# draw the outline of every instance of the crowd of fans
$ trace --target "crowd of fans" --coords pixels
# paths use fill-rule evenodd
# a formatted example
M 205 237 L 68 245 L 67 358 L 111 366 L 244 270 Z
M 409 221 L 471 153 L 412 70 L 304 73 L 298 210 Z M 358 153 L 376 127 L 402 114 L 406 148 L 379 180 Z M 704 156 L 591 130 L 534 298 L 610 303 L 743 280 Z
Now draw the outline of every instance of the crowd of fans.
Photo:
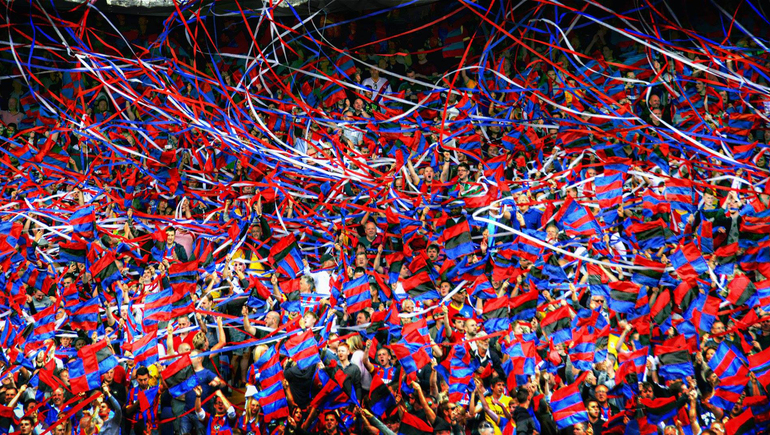
M 770 350 L 770 189 L 768 181 L 767 55 L 761 33 L 716 38 L 666 25 L 648 36 L 617 30 L 633 28 L 623 17 L 605 16 L 600 23 L 570 28 L 570 10 L 537 8 L 522 30 L 505 11 L 488 14 L 449 1 L 358 19 L 330 15 L 301 22 L 282 18 L 253 32 L 235 19 L 187 20 L 95 14 L 45 20 L 42 8 L 14 29 L 16 51 L 3 51 L 2 170 L 0 291 L 0 432 L 28 434 L 82 435 L 357 434 L 712 434 L 765 433 L 770 427 Z M 35 48 L 17 37 L 35 32 L 47 48 Z M 720 18 L 704 11 L 704 28 Z

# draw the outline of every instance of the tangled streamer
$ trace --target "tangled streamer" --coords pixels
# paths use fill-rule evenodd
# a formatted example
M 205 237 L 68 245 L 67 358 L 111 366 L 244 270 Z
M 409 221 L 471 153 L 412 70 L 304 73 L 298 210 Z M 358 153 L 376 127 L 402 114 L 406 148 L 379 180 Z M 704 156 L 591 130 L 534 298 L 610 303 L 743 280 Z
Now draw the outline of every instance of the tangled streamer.
M 487 385 L 491 374 L 502 377 L 511 393 L 534 379 L 544 384 L 554 429 L 594 422 L 584 410 L 563 410 L 561 392 L 583 384 L 585 376 L 564 372 L 566 366 L 612 379 L 612 410 L 603 415 L 606 433 L 636 424 L 642 432 L 661 423 L 744 432 L 748 421 L 767 431 L 767 369 L 761 361 L 770 342 L 765 316 L 770 308 L 770 193 L 767 149 L 770 120 L 767 19 L 761 4 L 746 0 L 732 12 L 713 0 L 697 22 L 678 5 L 644 0 L 617 9 L 598 2 L 521 1 L 406 2 L 372 10 L 340 12 L 269 0 L 257 7 L 236 2 L 176 2 L 163 18 L 120 14 L 99 3 L 2 2 L 3 128 L 0 257 L 4 378 L 24 375 L 40 396 L 63 385 L 74 394 L 99 388 L 87 374 L 109 372 L 101 359 L 89 370 L 84 354 L 66 349 L 54 337 L 81 331 L 83 350 L 110 341 L 120 359 L 177 370 L 180 337 L 208 331 L 216 346 L 195 349 L 197 358 L 227 356 L 236 361 L 221 378 L 259 400 L 266 417 L 286 418 L 289 406 L 266 407 L 268 386 L 245 375 L 251 361 L 262 371 L 272 352 L 295 359 L 293 344 L 325 351 L 352 337 L 374 338 L 393 352 L 406 379 L 389 381 L 393 397 L 414 393 L 409 375 L 428 366 L 408 356 L 433 351 L 450 403 L 473 404 L 474 388 L 458 387 L 473 333 L 458 341 L 422 331 L 407 338 L 407 324 L 459 329 L 439 319 L 444 305 L 454 319 L 478 319 L 507 365 L 479 371 Z M 698 394 L 673 390 L 644 397 L 635 381 L 682 381 Z M 65 360 L 71 380 L 81 366 L 84 379 L 65 384 L 46 364 Z M 676 348 L 686 348 L 684 369 L 672 368 Z M 347 402 L 375 409 L 347 389 Z M 164 374 L 162 384 L 172 393 L 181 389 Z M 329 401 L 313 402 L 318 409 L 336 409 Z M 138 356 L 149 342 L 155 356 Z M 196 313 L 191 324 L 173 320 Z M 283 320 L 271 325 L 270 311 Z

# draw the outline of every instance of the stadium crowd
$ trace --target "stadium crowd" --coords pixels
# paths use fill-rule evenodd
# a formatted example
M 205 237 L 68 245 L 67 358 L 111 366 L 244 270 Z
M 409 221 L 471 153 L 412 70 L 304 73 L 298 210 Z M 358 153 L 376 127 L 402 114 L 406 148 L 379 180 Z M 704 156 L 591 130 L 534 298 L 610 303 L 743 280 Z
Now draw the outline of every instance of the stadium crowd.
M 28 435 L 408 434 L 765 434 L 770 426 L 770 187 L 768 183 L 767 55 L 762 34 L 731 36 L 718 46 L 712 34 L 663 26 L 655 37 L 629 33 L 625 18 L 615 15 L 565 34 L 556 32 L 551 19 L 568 29 L 574 11 L 564 8 L 566 19 L 536 7 L 527 26 L 453 2 L 440 2 L 353 20 L 333 15 L 305 20 L 278 18 L 252 35 L 249 25 L 231 18 L 202 22 L 92 13 L 79 21 L 45 20 L 42 8 L 11 31 L 45 40 L 43 50 L 17 41 L 19 53 L 2 50 L 2 191 L 0 195 L 0 343 L 0 431 Z M 704 12 L 704 29 L 720 18 Z M 53 24 L 69 27 L 63 37 Z

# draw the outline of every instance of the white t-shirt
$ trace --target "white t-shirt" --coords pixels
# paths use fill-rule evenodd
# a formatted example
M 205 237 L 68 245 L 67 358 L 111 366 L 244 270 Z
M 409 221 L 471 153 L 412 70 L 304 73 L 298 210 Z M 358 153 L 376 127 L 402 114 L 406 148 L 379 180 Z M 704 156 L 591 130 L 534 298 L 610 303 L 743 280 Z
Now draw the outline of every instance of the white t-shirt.
M 383 94 L 390 93 L 392 92 L 392 90 L 387 79 L 383 77 L 379 77 L 378 81 L 376 82 L 371 78 L 367 78 L 362 82 L 362 86 L 373 90 L 374 96 L 375 98 Z
M 372 377 L 371 373 L 367 370 L 363 362 L 365 356 L 363 350 L 357 350 L 353 352 L 350 358 L 351 364 L 355 364 L 360 369 L 362 376 L 361 380 L 362 388 L 365 390 L 369 390 L 371 385 Z
M 315 273 L 310 271 L 308 267 L 304 269 L 304 274 L 310 276 L 314 280 L 315 286 L 315 292 L 319 294 L 327 295 L 331 295 L 330 287 L 331 275 L 328 271 L 324 270 Z

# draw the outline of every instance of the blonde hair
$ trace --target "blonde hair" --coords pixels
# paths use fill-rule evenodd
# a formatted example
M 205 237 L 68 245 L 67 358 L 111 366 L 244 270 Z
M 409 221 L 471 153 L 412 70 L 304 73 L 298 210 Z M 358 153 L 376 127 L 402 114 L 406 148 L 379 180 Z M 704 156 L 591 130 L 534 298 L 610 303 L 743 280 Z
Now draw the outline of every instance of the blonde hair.
M 245 419 L 247 422 L 256 417 L 256 415 L 251 415 L 251 406 L 250 406 L 252 402 L 256 401 L 257 400 L 252 397 L 250 398 L 249 398 L 245 404 Z
M 354 351 L 363 349 L 364 345 L 363 346 L 363 341 L 360 336 L 356 335 L 355 336 L 349 337 L 346 341 L 349 346 L 351 351 Z
M 206 340 L 206 333 L 202 331 L 198 331 L 193 338 L 192 342 L 194 350 L 203 350 Z

